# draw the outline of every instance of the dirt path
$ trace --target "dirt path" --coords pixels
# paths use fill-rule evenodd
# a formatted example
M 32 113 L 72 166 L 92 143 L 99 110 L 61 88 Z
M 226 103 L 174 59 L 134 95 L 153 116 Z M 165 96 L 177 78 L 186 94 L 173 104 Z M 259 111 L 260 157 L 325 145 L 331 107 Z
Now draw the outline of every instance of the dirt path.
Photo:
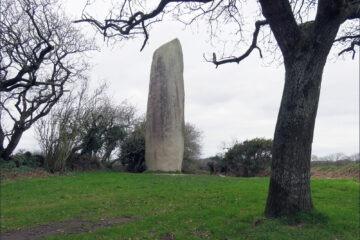
M 106 219 L 102 219 L 98 222 L 78 220 L 72 220 L 60 222 L 51 223 L 38 226 L 31 228 L 13 231 L 2 233 L 0 239 L 3 240 L 32 240 L 39 239 L 53 235 L 64 234 L 70 234 L 83 233 L 87 232 L 94 231 L 100 228 L 108 227 L 119 224 L 123 224 L 135 220 L 135 217 L 115 217 L 117 218 Z

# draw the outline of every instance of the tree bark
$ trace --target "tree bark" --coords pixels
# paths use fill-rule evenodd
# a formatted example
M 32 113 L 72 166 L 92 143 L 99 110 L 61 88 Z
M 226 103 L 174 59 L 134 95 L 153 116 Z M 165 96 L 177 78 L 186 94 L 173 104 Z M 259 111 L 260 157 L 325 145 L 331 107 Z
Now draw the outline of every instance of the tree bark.
M 14 129 L 14 133 L 13 133 L 9 142 L 6 147 L 0 153 L 1 154 L 0 157 L 5 160 L 9 160 L 10 156 L 15 149 L 19 142 L 24 131 L 22 128 L 17 127 Z
M 321 83 L 323 71 L 326 61 L 340 26 L 345 20 L 339 6 L 335 4 L 336 2 L 328 0 L 323 0 L 319 5 L 315 21 L 307 22 L 299 25 L 300 35 L 295 44 L 290 48 L 281 48 L 284 57 L 285 75 L 285 83 L 273 141 L 271 174 L 268 197 L 264 214 L 268 217 L 290 216 L 299 212 L 307 212 L 313 210 L 313 205 L 311 197 L 310 180 L 310 170 L 311 152 L 315 122 L 319 100 Z M 271 29 L 277 23 L 270 22 Z M 274 16 L 270 15 L 266 17 L 272 18 Z M 279 39 L 281 35 L 277 34 Z
M 0 128 L 0 155 L 1 157 L 3 150 L 4 152 L 4 145 L 5 135 L 3 131 L 1 125 Z M 1 117 L 0 119 L 1 121 Z
M 331 47 L 330 41 L 327 43 L 316 41 L 312 41 L 309 43 L 300 43 L 301 47 L 293 51 L 290 58 L 284 59 L 286 72 L 285 77 L 285 84 L 279 113 L 275 131 L 272 153 L 273 154 L 269 192 L 265 212 L 266 216 L 271 217 L 287 216 L 301 212 L 311 211 L 313 207 L 311 196 L 310 183 L 310 168 L 311 152 L 315 122 L 319 99 L 322 76 L 327 57 Z M 330 37 L 335 37 L 338 28 L 334 28 Z

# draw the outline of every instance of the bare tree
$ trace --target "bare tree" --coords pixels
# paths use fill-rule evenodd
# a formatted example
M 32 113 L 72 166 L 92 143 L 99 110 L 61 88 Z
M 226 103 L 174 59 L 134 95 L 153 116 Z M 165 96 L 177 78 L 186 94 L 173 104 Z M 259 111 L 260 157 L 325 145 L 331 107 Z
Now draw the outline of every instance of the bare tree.
M 58 171 L 63 172 L 66 170 L 66 162 L 73 152 L 80 144 L 79 137 L 80 133 L 79 129 L 80 125 L 79 119 L 81 118 L 83 108 L 79 108 L 84 104 L 85 93 L 86 95 L 87 84 L 82 84 L 79 91 L 73 90 L 67 96 L 60 99 L 47 115 L 43 117 L 34 123 L 36 135 L 41 151 L 44 157 L 44 164 L 47 169 L 52 172 Z
M 323 70 L 330 50 L 334 44 L 344 44 L 345 48 L 338 54 L 352 53 L 354 57 L 356 47 L 360 42 L 359 27 L 358 23 L 360 16 L 360 0 L 259 0 L 259 14 L 254 17 L 259 19 L 254 22 L 255 27 L 250 44 L 243 54 L 238 56 L 219 59 L 214 52 L 211 62 L 217 66 L 228 63 L 238 63 L 247 57 L 256 49 L 263 56 L 259 43 L 259 33 L 266 29 L 270 30 L 281 52 L 285 69 L 285 84 L 274 136 L 272 168 L 269 190 L 265 213 L 270 217 L 289 215 L 302 211 L 309 211 L 313 209 L 310 187 L 310 161 L 314 127 L 318 104 Z M 168 13 L 185 18 L 184 22 L 190 24 L 200 18 L 205 19 L 209 24 L 212 34 L 217 28 L 223 28 L 231 23 L 235 24 L 235 32 L 241 31 L 245 17 L 241 10 L 248 2 L 237 0 L 162 0 L 152 9 L 147 11 L 145 7 L 145 1 L 136 1 L 124 0 L 119 3 L 117 11 L 110 11 L 108 18 L 103 21 L 97 20 L 84 11 L 82 18 L 76 22 L 87 22 L 98 29 L 105 37 L 121 39 L 129 38 L 140 34 L 144 36 L 144 47 L 149 35 L 149 26 L 162 19 Z M 341 25 L 343 29 L 339 31 Z M 267 45 L 266 41 L 262 44 Z
M 88 66 L 85 60 L 86 52 L 94 48 L 93 44 L 82 35 L 61 12 L 56 0 L 2 0 L 0 7 L 1 14 L 0 29 L 0 94 L 0 117 L 1 121 L 0 128 L 0 157 L 7 159 L 16 147 L 24 131 L 30 128 L 34 122 L 46 115 L 66 91 L 66 85 L 85 77 L 84 73 Z
M 136 120 L 135 115 L 135 108 L 125 101 L 120 104 L 116 105 L 112 102 L 106 94 L 106 85 L 101 85 L 91 92 L 87 84 L 82 84 L 78 89 L 72 90 L 68 96 L 59 101 L 49 114 L 35 123 L 35 128 L 38 141 L 45 158 L 45 165 L 51 171 L 65 171 L 66 165 L 79 156 L 96 161 L 98 167 L 110 162 L 112 156 L 116 151 L 120 151 L 120 144 L 132 129 Z

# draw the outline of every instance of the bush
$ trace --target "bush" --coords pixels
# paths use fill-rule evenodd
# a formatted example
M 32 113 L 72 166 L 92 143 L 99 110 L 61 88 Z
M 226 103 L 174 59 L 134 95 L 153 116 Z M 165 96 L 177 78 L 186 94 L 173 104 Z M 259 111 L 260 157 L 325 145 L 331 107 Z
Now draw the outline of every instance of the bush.
M 39 168 L 43 167 L 44 163 L 44 158 L 43 156 L 39 154 L 33 153 L 27 151 L 27 152 L 20 150 L 15 154 L 13 155 L 7 160 L 0 158 L 0 179 L 14 178 L 15 177 L 25 175 L 32 174 L 36 172 L 43 171 Z
M 43 167 L 44 163 L 44 158 L 42 155 L 38 154 L 32 154 L 31 152 L 27 151 L 26 152 L 21 150 L 20 151 L 13 155 L 11 158 L 10 162 L 13 161 L 17 168 L 18 167 L 25 166 L 30 168 L 34 168 Z
M 145 159 L 145 121 L 141 121 L 143 122 L 138 123 L 134 129 L 121 144 L 121 149 L 119 158 L 121 162 L 126 168 L 127 171 L 132 172 L 142 172 L 146 170 Z M 192 125 L 187 123 L 185 127 L 184 157 L 183 162 L 182 171 L 187 172 L 194 172 L 199 169 L 200 169 L 199 164 L 200 164 L 199 159 L 201 147 L 200 144 L 201 132 Z
M 225 173 L 237 176 L 250 177 L 254 176 L 265 170 L 266 168 L 270 166 L 272 154 L 271 155 L 272 140 L 260 138 L 256 138 L 254 139 L 245 141 L 241 143 L 237 143 L 233 146 L 225 153 L 223 162 L 224 160 Z
M 121 146 L 120 160 L 123 165 L 126 166 L 126 170 L 130 172 L 142 172 L 146 170 L 145 159 L 145 123 L 144 121 L 137 124 L 134 129 L 126 138 L 122 143 Z
M 6 161 L 1 158 L 0 159 L 0 169 L 3 171 L 7 171 L 17 168 L 16 163 L 13 161 Z
M 69 169 L 77 171 L 82 171 L 97 170 L 102 168 L 103 167 L 100 160 L 97 156 L 85 155 L 83 155 L 75 153 L 67 160 L 67 169 Z
M 224 160 L 223 156 L 219 155 L 217 155 L 212 157 L 211 157 L 207 159 L 207 166 L 210 173 L 211 174 L 219 174 L 221 173 L 226 174 L 226 169 Z

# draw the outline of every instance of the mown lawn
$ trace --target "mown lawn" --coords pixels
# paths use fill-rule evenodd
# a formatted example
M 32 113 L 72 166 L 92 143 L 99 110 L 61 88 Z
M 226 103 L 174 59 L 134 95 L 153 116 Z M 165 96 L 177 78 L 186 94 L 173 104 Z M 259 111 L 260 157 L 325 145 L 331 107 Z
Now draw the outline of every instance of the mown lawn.
M 6 181 L 1 184 L 1 232 L 29 227 L 51 222 L 74 219 L 96 220 L 118 216 L 135 216 L 136 220 L 128 223 L 105 228 L 89 233 L 53 236 L 46 239 L 170 239 L 195 239 L 312 239 L 341 240 L 359 239 L 359 183 L 352 180 L 323 180 L 317 179 L 312 181 L 312 192 L 316 212 L 291 219 L 265 220 L 262 215 L 267 193 L 268 178 L 240 178 L 209 176 L 179 175 L 132 174 L 109 172 L 96 172 L 35 179 Z

